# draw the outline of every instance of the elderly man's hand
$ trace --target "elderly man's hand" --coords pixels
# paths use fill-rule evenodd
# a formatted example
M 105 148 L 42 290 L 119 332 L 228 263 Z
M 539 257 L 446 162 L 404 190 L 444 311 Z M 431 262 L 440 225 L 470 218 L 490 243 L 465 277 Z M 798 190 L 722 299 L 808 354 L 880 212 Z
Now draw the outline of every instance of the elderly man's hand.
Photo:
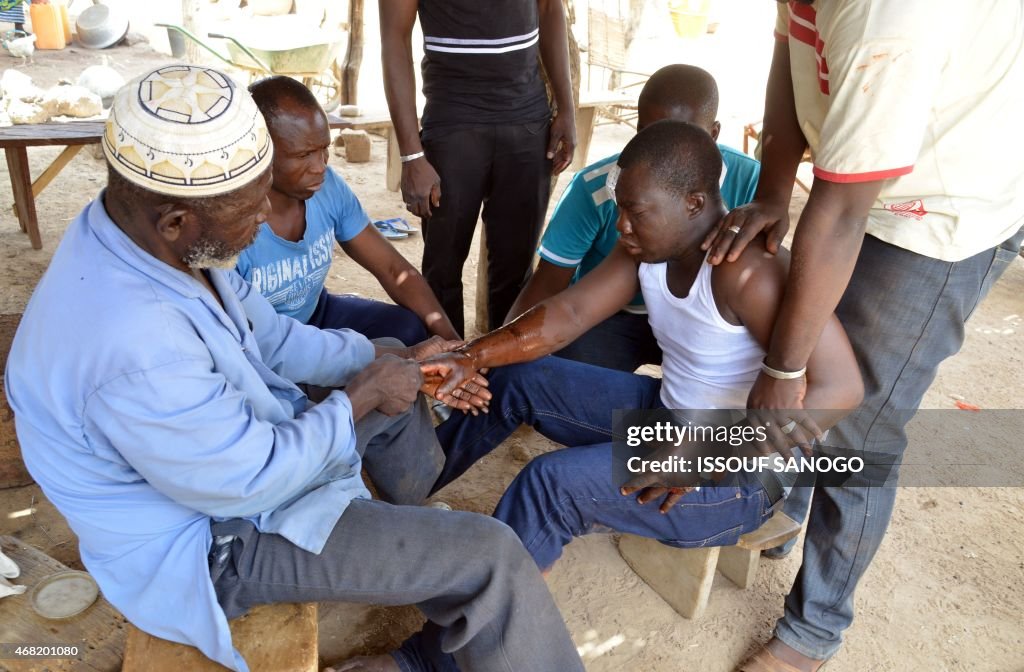
M 375 409 L 386 415 L 397 415 L 407 410 L 416 400 L 423 381 L 418 364 L 414 361 L 388 354 L 377 358 L 352 379 L 345 389 L 352 403 L 354 412 L 357 418 L 370 409 Z
M 476 414 L 480 410 L 487 412 L 488 403 L 491 398 L 490 392 L 486 389 L 487 381 L 475 367 L 472 359 L 466 352 L 457 350 L 432 356 L 421 363 L 421 370 L 425 379 L 424 392 L 452 407 Z

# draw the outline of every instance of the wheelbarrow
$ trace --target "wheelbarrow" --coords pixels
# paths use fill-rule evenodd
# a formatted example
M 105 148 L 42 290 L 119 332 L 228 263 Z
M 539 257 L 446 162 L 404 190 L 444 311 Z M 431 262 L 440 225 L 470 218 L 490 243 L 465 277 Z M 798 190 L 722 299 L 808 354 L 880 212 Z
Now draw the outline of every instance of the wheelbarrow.
M 269 33 L 270 23 L 264 23 L 267 29 L 261 37 L 250 25 L 247 36 L 244 30 L 235 35 L 208 33 L 209 38 L 225 40 L 227 55 L 223 54 L 183 27 L 178 25 L 161 23 L 155 25 L 175 31 L 192 41 L 228 65 L 250 72 L 250 83 L 264 77 L 274 75 L 285 75 L 299 78 L 314 94 L 327 111 L 333 110 L 340 102 L 340 79 L 336 64 L 338 54 L 344 42 L 344 38 L 303 24 L 301 32 L 281 25 L 289 17 L 274 17 L 273 34 Z M 282 35 L 311 34 L 310 41 L 304 44 L 284 46 Z

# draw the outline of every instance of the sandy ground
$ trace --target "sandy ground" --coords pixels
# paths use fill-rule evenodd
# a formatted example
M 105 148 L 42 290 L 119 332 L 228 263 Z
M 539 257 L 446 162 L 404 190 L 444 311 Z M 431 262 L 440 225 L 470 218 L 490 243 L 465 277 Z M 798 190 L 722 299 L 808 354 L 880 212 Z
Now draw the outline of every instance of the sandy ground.
M 889 533 L 857 594 L 857 619 L 828 672 L 893 671 L 959 671 L 1024 672 L 1024 545 L 1021 541 L 1024 488 L 905 488 L 901 489 Z M 572 542 L 549 583 L 590 672 L 703 670 L 725 672 L 767 639 L 800 562 L 799 551 L 783 561 L 763 562 L 756 583 L 744 592 L 718 575 L 706 613 L 696 622 L 680 617 L 628 568 L 617 552 L 615 536 L 596 536 Z M 968 325 L 964 351 L 944 365 L 925 399 L 924 407 L 952 409 L 956 397 L 985 408 L 1022 408 L 1024 389 L 1020 376 L 1024 359 L 1024 261 L 1018 258 Z M 0 188 L 0 257 L 6 266 L 0 284 L 0 314 L 21 313 L 69 221 L 103 187 L 105 166 L 84 150 L 37 201 L 45 248 L 33 251 L 11 215 L 12 195 Z M 321 656 L 326 663 L 355 652 L 386 651 L 419 625 L 420 617 L 414 608 L 390 609 L 353 605 L 324 605 L 321 610 Z M 35 486 L 0 491 L 0 534 L 13 534 L 70 565 L 79 567 L 75 537 Z M 530 431 L 522 431 L 439 496 L 458 508 L 489 514 L 506 485 L 531 457 L 554 447 Z M 350 166 L 338 157 L 331 160 L 376 219 L 403 215 L 401 197 L 384 189 L 384 142 L 375 139 L 372 163 Z M 330 290 L 386 298 L 372 277 L 339 254 L 327 283 Z M 112 50 L 114 66 L 129 76 L 165 58 L 142 48 Z M 621 148 L 632 132 L 621 126 L 598 127 L 589 160 L 595 160 Z M 93 60 L 93 54 L 68 54 L 64 66 L 38 65 L 25 70 L 48 86 L 67 69 L 76 72 Z M 476 248 L 465 268 L 467 314 L 473 314 Z M 29 152 L 36 176 L 59 150 L 40 147 Z M 418 235 L 394 244 L 417 264 L 422 250 Z M 723 141 L 740 146 L 739 123 L 726 124 Z M 803 206 L 803 192 L 794 193 L 794 215 Z M 0 183 L 6 184 L 6 169 L 0 166 Z M 728 119 L 740 119 L 743 112 L 730 112 Z

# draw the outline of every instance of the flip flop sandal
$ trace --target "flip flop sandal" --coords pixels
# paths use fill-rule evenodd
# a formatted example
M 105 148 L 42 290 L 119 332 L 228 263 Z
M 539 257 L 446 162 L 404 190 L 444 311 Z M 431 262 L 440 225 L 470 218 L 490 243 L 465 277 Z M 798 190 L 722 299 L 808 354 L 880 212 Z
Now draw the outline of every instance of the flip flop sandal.
M 389 225 L 396 230 L 402 232 L 409 234 L 419 233 L 417 228 L 409 224 L 408 221 L 401 217 L 391 218 L 392 219 L 383 220 L 385 224 Z
M 766 648 L 762 648 L 737 668 L 736 672 L 802 672 L 799 668 L 795 667 L 776 657 Z M 819 672 L 826 666 L 827 660 L 818 667 Z
M 376 221 L 372 223 L 376 229 L 387 239 L 402 239 L 407 238 L 410 234 L 399 230 L 387 221 Z

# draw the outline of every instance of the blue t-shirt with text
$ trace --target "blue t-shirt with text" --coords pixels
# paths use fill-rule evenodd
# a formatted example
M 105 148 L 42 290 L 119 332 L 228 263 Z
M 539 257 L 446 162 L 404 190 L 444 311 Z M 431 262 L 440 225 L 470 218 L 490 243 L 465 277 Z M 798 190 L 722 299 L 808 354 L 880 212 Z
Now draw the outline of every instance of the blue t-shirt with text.
M 352 191 L 339 175 L 328 167 L 323 185 L 306 203 L 306 229 L 302 238 L 297 242 L 289 241 L 275 234 L 268 223 L 262 223 L 257 238 L 240 256 L 236 269 L 258 292 L 264 295 L 279 313 L 290 316 L 304 323 L 308 322 L 315 309 L 333 258 L 334 242 L 343 243 L 352 239 L 362 231 L 369 222 L 369 217 Z

